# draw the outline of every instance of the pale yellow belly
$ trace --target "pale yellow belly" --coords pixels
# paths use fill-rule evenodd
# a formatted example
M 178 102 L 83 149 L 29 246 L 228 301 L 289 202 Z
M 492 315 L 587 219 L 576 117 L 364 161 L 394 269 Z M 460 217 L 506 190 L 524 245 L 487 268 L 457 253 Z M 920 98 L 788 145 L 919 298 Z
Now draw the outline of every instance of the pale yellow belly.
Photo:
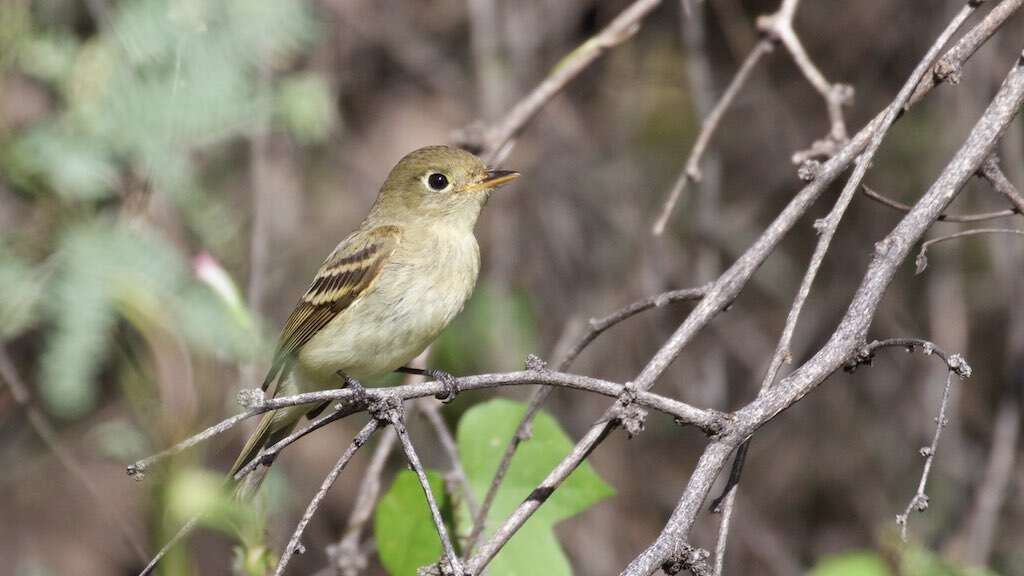
M 469 246 L 446 244 L 439 252 L 434 246 L 435 259 L 406 258 L 404 263 L 401 258 L 386 266 L 368 291 L 329 323 L 300 350 L 298 363 L 303 389 L 338 387 L 340 383 L 337 372 L 341 371 L 368 386 L 375 385 L 374 380 L 408 363 L 429 345 L 461 310 L 471 294 L 476 281 L 478 262 L 475 238 Z M 407 261 L 422 262 L 412 266 Z

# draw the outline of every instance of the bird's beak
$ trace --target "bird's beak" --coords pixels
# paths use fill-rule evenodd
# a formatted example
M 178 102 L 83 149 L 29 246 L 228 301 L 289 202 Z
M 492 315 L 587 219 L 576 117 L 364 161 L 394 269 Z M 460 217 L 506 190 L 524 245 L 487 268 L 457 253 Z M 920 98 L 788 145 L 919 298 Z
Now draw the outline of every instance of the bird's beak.
M 471 191 L 476 190 L 493 189 L 509 182 L 519 177 L 520 173 L 510 170 L 486 170 L 484 179 L 467 187 Z

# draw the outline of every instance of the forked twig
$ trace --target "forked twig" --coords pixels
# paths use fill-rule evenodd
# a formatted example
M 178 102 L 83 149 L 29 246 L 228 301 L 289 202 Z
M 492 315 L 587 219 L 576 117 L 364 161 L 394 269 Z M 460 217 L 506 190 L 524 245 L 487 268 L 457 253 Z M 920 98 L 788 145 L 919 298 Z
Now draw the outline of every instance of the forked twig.
M 634 302 L 604 317 L 589 319 L 588 329 L 569 346 L 563 357 L 558 360 L 554 369 L 558 371 L 567 370 L 580 353 L 599 336 L 613 326 L 651 308 L 659 307 L 675 302 L 700 300 L 710 287 L 710 283 L 700 287 L 669 291 Z M 536 389 L 528 401 L 526 410 L 504 452 L 479 510 L 474 516 L 473 528 L 466 541 L 465 552 L 467 558 L 471 555 L 486 527 L 486 519 L 506 475 L 512 459 L 520 443 L 530 437 L 530 427 L 540 408 L 552 391 L 551 387 L 540 386 Z M 537 370 L 543 367 L 540 359 L 528 360 L 528 368 Z
M 415 472 L 421 485 L 437 531 L 443 547 L 445 556 L 449 567 L 454 576 L 464 576 L 464 570 L 452 544 L 443 520 L 430 487 L 428 479 L 405 427 L 401 404 L 396 401 L 384 411 L 383 416 L 391 425 L 399 439 L 409 463 Z
M 1024 230 L 996 228 L 978 228 L 942 236 L 928 240 L 922 243 L 920 250 L 915 260 L 916 269 L 916 273 L 921 274 L 926 268 L 928 263 L 927 256 L 927 251 L 929 247 L 935 244 L 953 240 L 969 236 L 987 234 L 1004 234 L 1024 236 Z
M 369 439 L 378 428 L 381 422 L 373 416 L 360 431 L 322 482 L 321 486 L 308 505 L 283 552 L 274 572 L 274 576 L 282 576 L 293 555 L 302 550 L 300 540 L 305 529 L 315 513 L 326 494 L 355 454 Z

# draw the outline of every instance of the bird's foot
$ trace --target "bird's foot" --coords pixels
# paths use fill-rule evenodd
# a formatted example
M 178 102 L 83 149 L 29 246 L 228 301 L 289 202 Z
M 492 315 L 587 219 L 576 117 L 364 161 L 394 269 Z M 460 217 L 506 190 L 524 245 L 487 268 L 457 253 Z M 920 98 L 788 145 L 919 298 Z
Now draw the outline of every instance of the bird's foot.
M 447 372 L 439 370 L 427 369 L 424 374 L 441 382 L 445 387 L 445 391 L 434 396 L 436 398 L 446 404 L 454 400 L 457 395 L 460 391 L 457 378 L 451 374 Z
M 349 376 L 342 371 L 338 371 L 337 375 L 343 379 L 344 383 L 343 388 L 347 388 L 353 390 L 352 403 L 356 405 L 366 405 L 369 401 L 367 391 L 359 381 Z

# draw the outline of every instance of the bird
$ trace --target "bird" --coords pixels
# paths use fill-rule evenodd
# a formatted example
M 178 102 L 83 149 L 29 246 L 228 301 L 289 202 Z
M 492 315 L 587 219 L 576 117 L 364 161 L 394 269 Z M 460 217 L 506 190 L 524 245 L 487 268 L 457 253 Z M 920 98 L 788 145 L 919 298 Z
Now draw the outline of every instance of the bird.
M 419 148 L 402 157 L 389 173 L 364 221 L 326 257 L 283 327 L 270 368 L 261 386 L 265 398 L 338 387 L 340 377 L 344 384 L 362 390 L 362 384 L 396 371 L 437 377 L 448 385 L 448 398 L 456 392 L 451 375 L 438 371 L 409 368 L 407 364 L 427 348 L 460 312 L 474 291 L 480 267 L 480 253 L 474 230 L 479 215 L 493 190 L 519 177 L 517 171 L 490 169 L 473 153 L 454 147 L 441 145 Z M 229 478 L 260 455 L 261 451 L 288 436 L 303 416 L 314 417 L 329 404 L 287 407 L 264 415 L 232 466 Z M 239 487 L 240 494 L 250 494 L 257 489 L 270 462 L 260 462 L 263 473 L 251 472 Z

